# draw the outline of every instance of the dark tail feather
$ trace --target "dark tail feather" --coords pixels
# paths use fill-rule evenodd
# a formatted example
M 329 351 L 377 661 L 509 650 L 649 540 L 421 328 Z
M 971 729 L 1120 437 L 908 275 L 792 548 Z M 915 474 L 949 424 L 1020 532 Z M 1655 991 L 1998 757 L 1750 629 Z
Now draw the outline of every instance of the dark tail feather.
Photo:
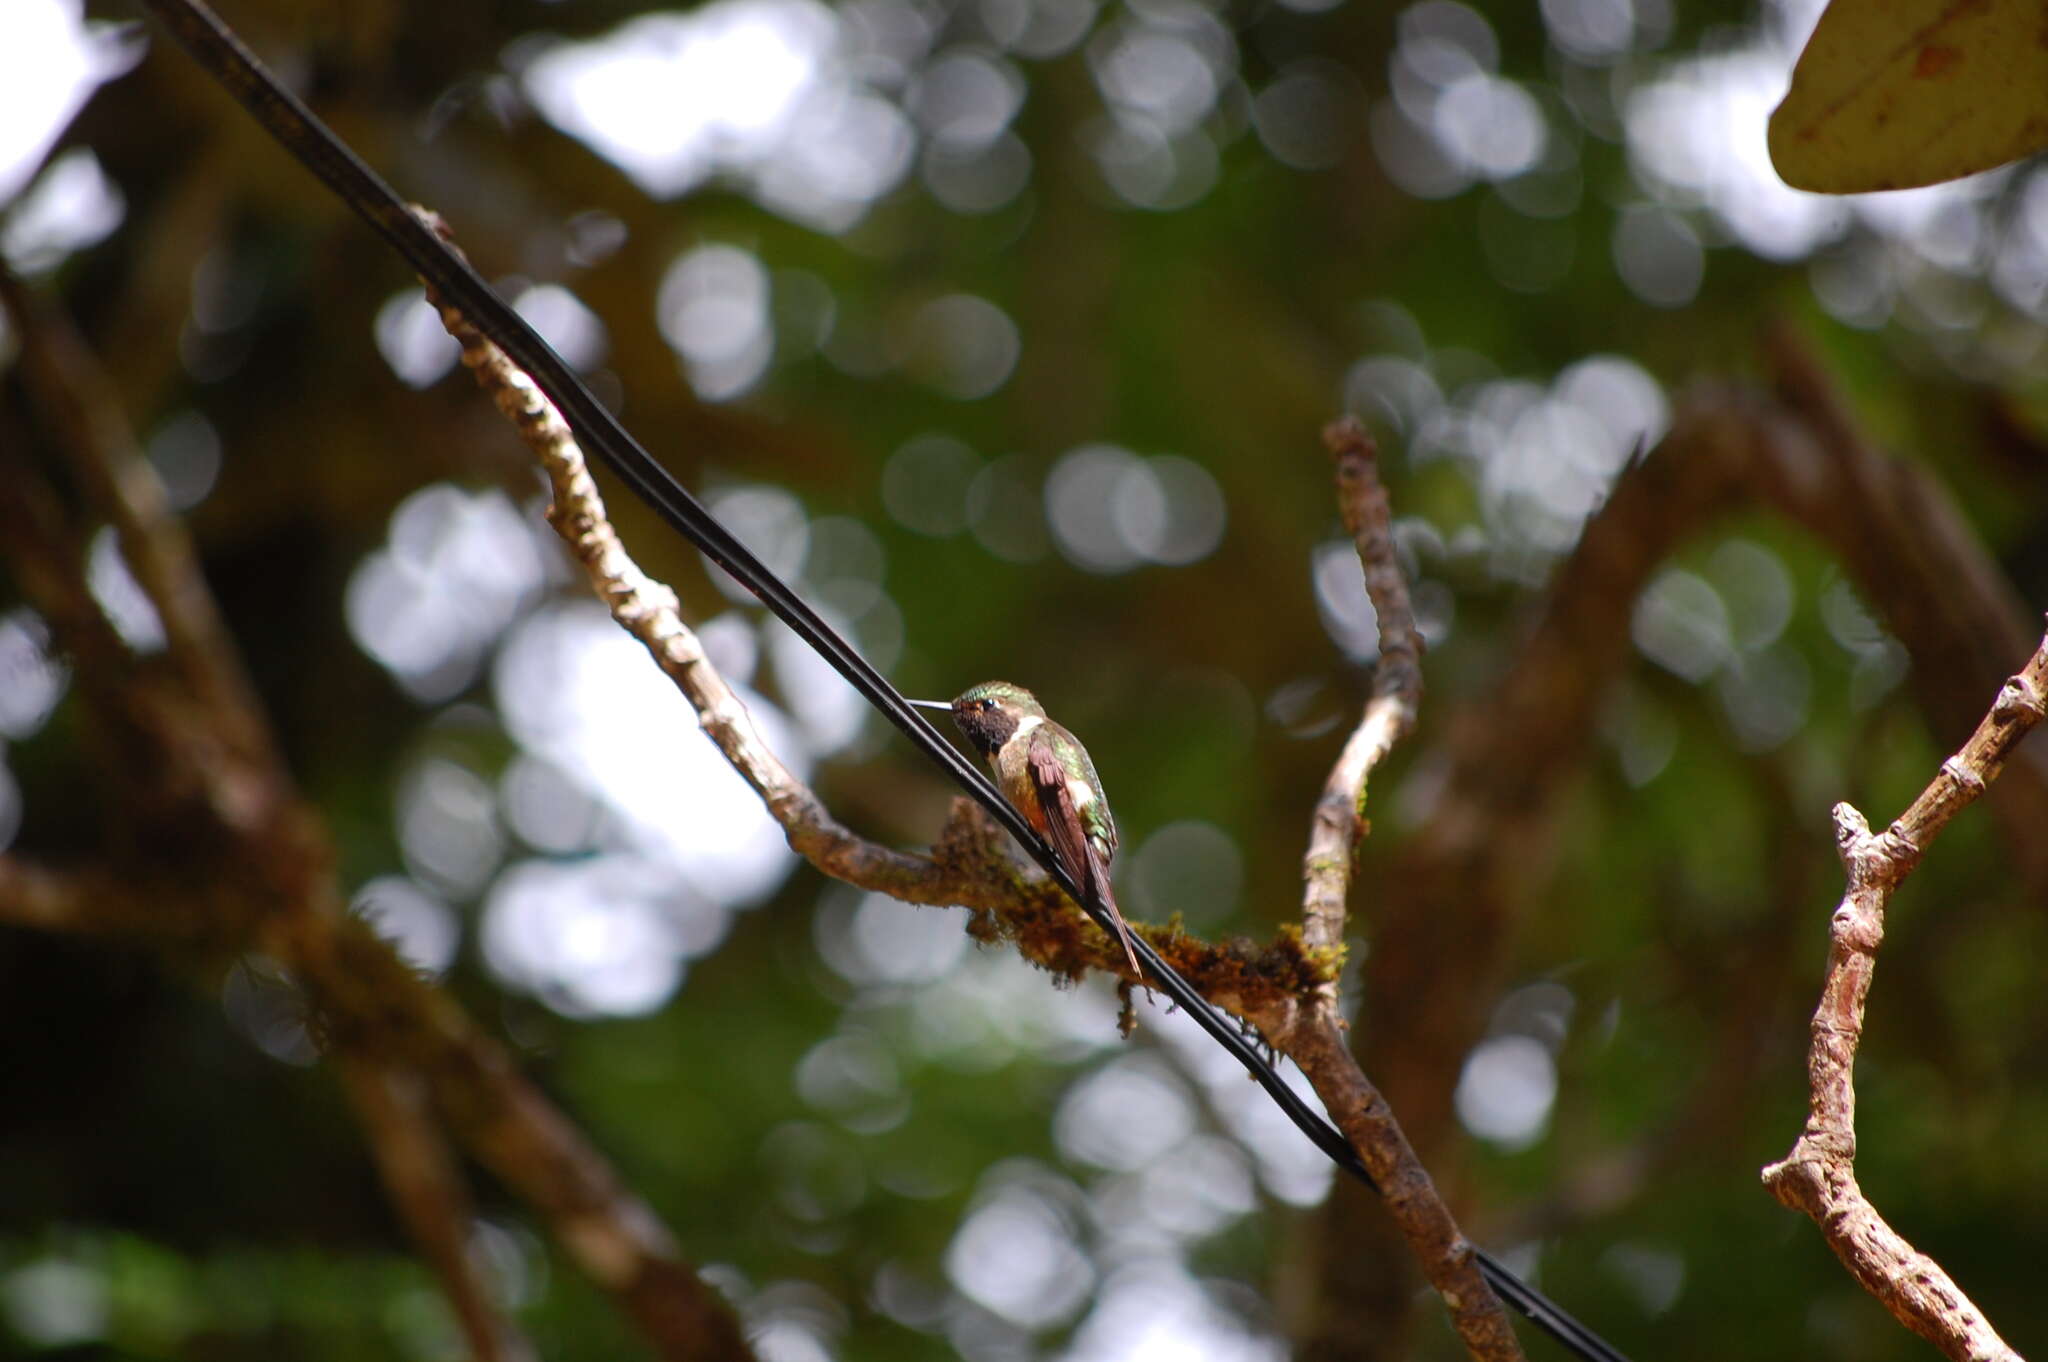
M 1131 932 L 1114 899 L 1107 867 L 1091 845 L 1088 856 L 1090 872 L 1103 904 L 1107 908 L 1113 925 L 1130 963 L 1134 980 L 1143 986 L 1146 982 L 1146 976 L 1137 956 Z

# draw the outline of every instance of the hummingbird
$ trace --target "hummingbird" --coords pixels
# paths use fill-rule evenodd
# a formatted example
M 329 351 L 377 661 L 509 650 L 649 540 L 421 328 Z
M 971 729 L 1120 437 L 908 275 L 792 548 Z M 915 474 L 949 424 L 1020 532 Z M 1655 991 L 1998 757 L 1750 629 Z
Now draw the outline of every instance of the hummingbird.
M 1118 846 L 1116 827 L 1097 771 L 1085 748 L 1069 730 L 1050 719 L 1041 703 L 1028 689 L 1003 681 L 989 681 L 972 687 L 952 701 L 910 701 L 921 707 L 950 711 L 962 736 L 987 759 L 1002 795 L 1051 846 L 1059 860 L 1085 892 L 1092 884 L 1107 910 L 1136 977 L 1144 979 L 1129 929 L 1114 900 L 1108 868 Z

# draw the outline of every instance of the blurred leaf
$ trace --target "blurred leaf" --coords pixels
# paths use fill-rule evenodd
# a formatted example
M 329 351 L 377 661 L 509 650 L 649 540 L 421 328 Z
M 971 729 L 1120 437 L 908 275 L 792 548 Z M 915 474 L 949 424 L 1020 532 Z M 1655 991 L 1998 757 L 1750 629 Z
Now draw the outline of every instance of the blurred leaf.
M 1784 180 L 1794 188 L 1841 194 L 1914 187 L 1962 177 L 2019 158 L 2048 145 L 2048 10 L 2035 0 L 1833 0 L 1794 69 L 1791 89 L 1770 119 L 1769 146 L 1773 163 Z

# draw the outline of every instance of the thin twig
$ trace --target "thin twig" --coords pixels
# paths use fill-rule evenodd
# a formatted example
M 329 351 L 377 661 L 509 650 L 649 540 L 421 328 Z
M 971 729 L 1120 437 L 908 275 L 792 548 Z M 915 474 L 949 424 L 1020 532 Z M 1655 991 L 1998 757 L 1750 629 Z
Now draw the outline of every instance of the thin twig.
M 1279 1041 L 1279 1048 L 1299 1066 L 1339 1127 L 1367 1165 L 1382 1200 L 1426 1278 L 1444 1302 L 1452 1324 L 1472 1357 L 1500 1362 L 1524 1357 L 1500 1299 L 1481 1273 L 1474 1252 L 1380 1092 L 1368 1081 L 1345 1042 L 1338 1019 L 1319 1012 Z
M 644 574 L 626 551 L 611 524 L 578 442 L 552 403 L 517 365 L 430 286 L 429 294 L 451 336 L 460 343 L 463 362 L 537 457 L 550 481 L 553 497 L 547 518 L 585 570 L 592 587 L 620 625 L 639 641 L 690 703 L 704 729 L 785 830 L 793 848 L 833 877 L 920 902 L 938 902 L 933 861 L 854 837 L 770 749 L 743 704 L 707 657 L 700 639 L 681 618 L 674 590 Z M 425 210 L 415 210 L 440 231 L 439 220 Z
M 1355 419 L 1345 418 L 1326 427 L 1324 440 L 1336 460 L 1339 507 L 1354 540 L 1380 629 L 1381 659 L 1370 700 L 1327 779 L 1314 813 L 1305 865 L 1304 936 L 1311 946 L 1333 951 L 1341 946 L 1354 851 L 1366 828 L 1362 812 L 1369 774 L 1414 724 L 1421 696 L 1421 641 L 1394 549 L 1387 496 L 1377 477 L 1375 446 Z M 1295 1061 L 1367 1166 L 1387 1209 L 1429 1282 L 1443 1298 L 1462 1341 L 1475 1359 L 1518 1359 L 1523 1356 L 1501 1302 L 1481 1274 L 1473 1253 L 1386 1101 L 1362 1071 L 1347 1045 L 1334 980 L 1273 1040 Z
M 1414 726 L 1422 692 L 1420 661 L 1423 644 L 1394 548 L 1387 494 L 1377 475 L 1377 448 L 1356 418 L 1347 417 L 1327 426 L 1322 437 L 1336 461 L 1339 506 L 1346 526 L 1353 538 L 1378 622 L 1381 649 L 1370 701 L 1327 779 L 1316 808 L 1305 866 L 1304 938 L 1313 946 L 1333 948 L 1342 944 L 1353 855 L 1367 828 L 1362 812 L 1370 772 Z
M 2018 1359 L 1973 1304 L 1933 1260 L 1920 1253 L 1885 1222 L 1862 1191 L 1855 1176 L 1854 1067 L 1888 901 L 1950 820 L 1983 793 L 2022 738 L 2048 713 L 2048 636 L 2024 668 L 2008 680 L 1974 733 L 1897 820 L 1875 835 L 1860 812 L 1845 802 L 1834 809 L 1837 844 L 1849 882 L 1830 923 L 1830 942 L 1821 1000 L 1814 1016 L 1808 1062 L 1810 1102 L 1806 1126 L 1788 1157 L 1763 1169 L 1763 1182 L 1781 1202 L 1812 1217 L 1846 1267 L 1897 1319 L 1957 1360 Z

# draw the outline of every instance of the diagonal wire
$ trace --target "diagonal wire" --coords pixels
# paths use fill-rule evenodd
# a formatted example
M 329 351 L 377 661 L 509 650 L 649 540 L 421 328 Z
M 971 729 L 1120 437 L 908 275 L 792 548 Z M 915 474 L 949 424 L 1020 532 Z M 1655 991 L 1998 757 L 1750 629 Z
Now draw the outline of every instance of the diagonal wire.
M 1112 929 L 1106 905 L 1080 885 L 1045 843 L 981 772 L 935 730 L 883 676 L 700 504 L 611 414 L 535 331 L 363 161 L 263 67 L 237 36 L 198 0 L 140 0 L 207 69 L 219 78 L 269 132 L 384 237 L 421 275 L 527 372 L 561 411 L 579 440 L 672 527 L 740 582 L 835 668 L 859 693 L 987 810 L 1106 932 Z M 1371 1174 L 1341 1133 L 1290 1086 L 1229 1017 L 1207 1001 L 1141 938 L 1134 939 L 1138 955 L 1163 992 L 1244 1067 L 1297 1127 L 1343 1170 L 1373 1187 Z M 1476 1245 L 1474 1261 L 1503 1300 L 1572 1352 L 1590 1362 L 1628 1362 L 1624 1355 Z

